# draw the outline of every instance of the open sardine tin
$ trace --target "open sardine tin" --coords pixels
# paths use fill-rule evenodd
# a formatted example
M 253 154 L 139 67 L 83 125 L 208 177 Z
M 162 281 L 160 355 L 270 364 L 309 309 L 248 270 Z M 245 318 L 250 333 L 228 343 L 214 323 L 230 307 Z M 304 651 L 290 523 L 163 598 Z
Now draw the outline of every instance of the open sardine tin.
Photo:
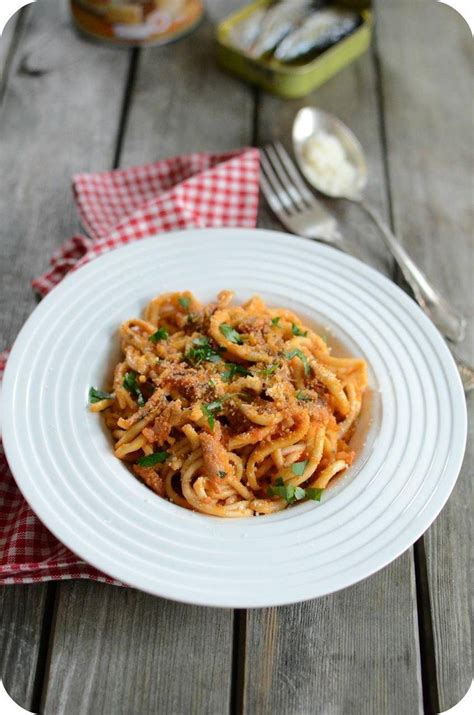
M 240 49 L 234 44 L 233 37 L 238 26 L 254 17 L 257 19 L 264 11 L 272 5 L 273 0 L 256 0 L 225 19 L 217 28 L 218 61 L 221 67 L 237 75 L 248 82 L 255 84 L 270 92 L 285 98 L 296 98 L 303 97 L 321 85 L 365 52 L 370 44 L 373 21 L 370 9 L 361 9 L 361 2 L 348 0 L 331 3 L 329 7 L 345 9 L 352 9 L 357 12 L 360 18 L 360 24 L 348 35 L 306 62 L 290 63 L 283 63 L 271 56 L 255 57 Z

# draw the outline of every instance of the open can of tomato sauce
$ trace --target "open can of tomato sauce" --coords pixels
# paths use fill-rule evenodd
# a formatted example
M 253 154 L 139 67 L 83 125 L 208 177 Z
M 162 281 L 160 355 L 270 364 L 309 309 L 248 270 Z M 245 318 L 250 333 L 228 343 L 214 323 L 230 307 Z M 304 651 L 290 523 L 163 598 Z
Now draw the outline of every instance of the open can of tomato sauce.
M 89 36 L 118 45 L 133 46 L 162 45 L 175 40 L 195 28 L 203 17 L 204 9 L 202 0 L 70 0 L 72 14 L 78 28 Z

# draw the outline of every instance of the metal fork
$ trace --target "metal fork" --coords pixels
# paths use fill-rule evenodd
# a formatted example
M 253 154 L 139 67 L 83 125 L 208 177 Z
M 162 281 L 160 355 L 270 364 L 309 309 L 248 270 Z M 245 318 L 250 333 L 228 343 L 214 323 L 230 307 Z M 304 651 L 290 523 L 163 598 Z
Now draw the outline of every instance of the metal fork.
M 325 208 L 307 188 L 296 167 L 283 147 L 280 142 L 263 148 L 261 152 L 261 177 L 260 182 L 263 193 L 270 207 L 282 224 L 292 233 L 311 239 L 319 240 L 336 247 L 347 252 L 352 252 L 338 229 L 337 220 Z
M 277 143 L 265 146 L 261 151 L 261 174 L 260 183 L 262 191 L 270 207 L 279 220 L 291 233 L 323 242 L 356 256 L 354 248 L 350 246 L 339 231 L 337 221 L 307 188 L 298 170 L 281 143 Z M 447 342 L 459 370 L 465 393 L 474 389 L 474 369 L 460 358 Z

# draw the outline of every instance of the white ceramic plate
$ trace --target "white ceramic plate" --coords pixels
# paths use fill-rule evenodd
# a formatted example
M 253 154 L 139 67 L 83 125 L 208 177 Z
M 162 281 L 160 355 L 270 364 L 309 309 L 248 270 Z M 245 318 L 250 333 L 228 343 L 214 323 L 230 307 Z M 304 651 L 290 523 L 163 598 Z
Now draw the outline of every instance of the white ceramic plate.
M 259 230 L 222 229 L 184 232 L 149 239 L 109 253 L 71 275 L 40 304 L 19 334 L 8 363 L 4 383 L 4 440 L 7 456 L 20 489 L 42 521 L 68 547 L 105 573 L 147 592 L 190 603 L 229 607 L 273 606 L 308 599 L 336 591 L 372 574 L 402 553 L 426 530 L 446 502 L 458 475 L 465 447 L 466 415 L 463 392 L 454 362 L 440 335 L 414 302 L 383 276 L 339 251 L 286 234 Z M 371 421 L 359 430 L 360 453 L 353 467 L 336 487 L 328 490 L 321 503 L 304 503 L 277 514 L 241 520 L 224 520 L 186 511 L 156 496 L 131 475 L 114 456 L 99 417 L 86 409 L 89 385 L 101 387 L 118 353 L 116 330 L 122 320 L 139 314 L 151 297 L 164 291 L 190 289 L 205 302 L 223 288 L 235 289 L 238 301 L 258 291 L 270 304 L 287 306 L 316 323 L 324 325 L 356 355 L 365 357 L 370 367 Z

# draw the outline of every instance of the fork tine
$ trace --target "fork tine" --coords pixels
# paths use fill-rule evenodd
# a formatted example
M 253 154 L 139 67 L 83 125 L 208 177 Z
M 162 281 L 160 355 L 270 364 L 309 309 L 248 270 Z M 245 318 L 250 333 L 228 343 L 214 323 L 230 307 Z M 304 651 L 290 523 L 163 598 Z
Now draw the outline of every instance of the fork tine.
M 273 145 L 279 157 L 285 168 L 287 173 L 297 187 L 306 203 L 307 203 L 311 206 L 315 205 L 316 199 L 307 188 L 298 170 L 289 155 L 280 141 L 276 141 Z
M 265 149 L 263 149 L 261 153 L 261 165 L 270 186 L 272 187 L 273 193 L 277 199 L 282 205 L 287 214 L 291 214 L 295 208 L 291 198 L 286 190 L 286 188 L 275 172 L 269 159 Z
M 277 217 L 281 218 L 286 215 L 288 215 L 283 204 L 270 184 L 265 172 L 262 159 L 261 165 L 260 184 L 262 191 L 270 207 Z
M 266 155 L 276 175 L 281 183 L 285 188 L 287 193 L 290 197 L 298 211 L 301 211 L 307 209 L 305 203 L 301 195 L 291 181 L 280 159 L 277 154 L 273 145 L 268 145 L 265 147 Z

